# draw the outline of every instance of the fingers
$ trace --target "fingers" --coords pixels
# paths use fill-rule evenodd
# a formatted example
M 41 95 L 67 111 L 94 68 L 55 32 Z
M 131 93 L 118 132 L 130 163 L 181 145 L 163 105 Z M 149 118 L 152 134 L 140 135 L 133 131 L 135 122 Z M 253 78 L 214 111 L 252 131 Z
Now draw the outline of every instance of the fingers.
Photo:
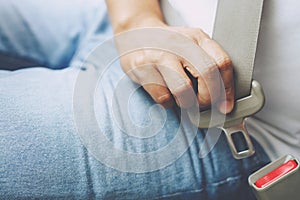
M 121 65 L 125 72 L 136 82 L 142 85 L 155 101 L 166 107 L 172 106 L 175 100 L 180 107 L 186 108 L 191 106 L 195 103 L 194 94 L 191 81 L 185 72 L 184 68 L 189 71 L 191 75 L 197 79 L 198 85 L 197 101 L 200 107 L 205 107 L 211 104 L 217 103 L 220 112 L 226 114 L 232 111 L 234 104 L 234 93 L 233 70 L 230 58 L 224 50 L 204 32 L 198 29 L 180 28 L 175 29 L 193 39 L 203 50 L 203 54 L 199 55 L 203 61 L 202 66 L 193 66 L 175 55 L 165 52 L 157 50 L 143 50 L 129 54 L 121 58 Z M 221 90 L 221 83 L 224 83 L 225 91 Z
M 226 114 L 231 112 L 233 110 L 234 104 L 234 87 L 233 70 L 232 65 L 230 59 L 227 59 L 220 61 L 219 65 L 218 63 L 219 68 L 222 78 L 224 85 L 225 91 L 225 95 L 222 95 L 222 97 L 219 102 L 219 109 L 222 113 Z
M 166 52 L 157 50 L 144 50 L 140 52 L 131 53 L 131 55 L 125 56 L 125 61 L 123 57 L 121 61 L 124 70 L 131 79 L 136 82 L 142 85 L 155 101 L 165 107 L 169 107 L 173 105 L 175 100 L 176 104 L 181 107 L 186 108 L 191 107 L 195 102 L 195 95 L 193 90 L 191 81 L 185 72 L 181 63 L 180 59 L 176 57 L 176 56 Z
M 166 84 L 176 101 L 177 105 L 183 108 L 187 108 L 192 106 L 195 102 L 195 95 L 193 89 L 191 80 L 189 78 L 185 72 L 182 65 L 181 60 L 174 55 L 167 53 L 163 53 L 159 62 L 159 64 L 157 64 L 157 67 L 162 76 L 163 77 Z
M 174 104 L 174 100 L 171 93 L 163 79 L 161 75 L 156 69 L 154 65 L 147 65 L 140 67 L 134 69 L 133 72 L 137 78 L 139 83 L 147 92 L 152 97 L 155 102 L 167 108 L 172 107 Z
M 185 68 L 190 72 L 191 75 L 197 79 L 197 83 L 198 90 L 197 97 L 200 108 L 203 108 L 215 103 L 219 98 L 220 94 L 220 81 L 221 79 L 219 71 L 217 66 L 212 60 L 201 66 L 197 66 L 195 67 L 191 65 L 189 65 Z
M 167 87 L 162 85 L 161 83 L 159 84 L 154 83 L 151 81 L 153 83 L 146 84 L 148 83 L 143 83 L 141 84 L 143 87 L 147 92 L 152 97 L 155 102 L 161 105 L 166 108 L 169 108 L 173 106 L 174 104 L 174 100 L 171 93 L 170 92 Z
M 154 64 L 145 60 L 146 58 L 144 52 L 136 52 L 128 55 L 122 58 L 121 59 L 121 63 L 126 74 L 135 82 L 141 85 L 147 92 L 151 96 L 154 101 L 166 108 L 172 107 L 174 104 L 174 100 L 171 93 L 161 75 L 156 68 Z
M 211 57 L 216 64 L 220 73 L 224 86 L 225 90 L 225 94 L 219 96 L 222 98 L 218 100 L 218 107 L 220 111 L 221 112 L 225 114 L 226 114 L 232 111 L 234 104 L 234 90 L 233 69 L 232 64 L 230 59 L 228 55 L 222 48 L 218 43 L 211 39 L 204 33 L 202 31 L 198 31 L 198 36 L 195 36 L 199 46 Z

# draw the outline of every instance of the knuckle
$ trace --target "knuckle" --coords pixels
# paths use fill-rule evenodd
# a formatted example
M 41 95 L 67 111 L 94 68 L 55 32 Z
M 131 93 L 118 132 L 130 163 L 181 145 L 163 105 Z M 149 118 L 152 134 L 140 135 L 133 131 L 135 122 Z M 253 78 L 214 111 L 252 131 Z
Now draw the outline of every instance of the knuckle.
M 198 44 L 203 44 L 209 42 L 211 42 L 211 38 L 201 29 L 197 29 L 199 28 L 195 29 L 194 34 L 195 39 L 197 40 Z
M 136 66 L 142 66 L 146 64 L 146 55 L 144 54 L 138 54 L 140 55 L 136 56 L 133 62 L 133 65 Z
M 143 52 L 136 56 L 135 55 L 134 65 L 137 66 L 142 66 L 152 64 L 158 64 L 162 62 L 164 60 L 169 60 L 171 54 L 162 50 L 144 50 Z
M 159 64 L 164 65 L 162 64 L 167 64 L 170 58 L 172 59 L 172 58 L 168 53 L 161 50 L 156 51 L 158 52 L 154 52 L 156 53 L 152 55 L 151 61 L 156 64 Z
M 172 97 L 171 94 L 167 93 L 168 94 L 165 94 L 155 99 L 156 103 L 161 104 L 165 104 L 171 101 L 172 101 Z
M 205 37 L 204 36 L 201 40 L 202 43 L 205 44 L 203 43 L 208 43 L 212 42 L 212 39 Z
M 197 29 L 194 29 L 196 34 L 199 35 L 203 36 L 204 34 L 205 36 L 205 32 L 200 28 L 195 28 Z
M 229 57 L 225 57 L 223 58 L 222 58 L 217 61 L 219 69 L 222 71 L 232 70 L 233 69 L 232 64 L 232 62 L 230 58 Z

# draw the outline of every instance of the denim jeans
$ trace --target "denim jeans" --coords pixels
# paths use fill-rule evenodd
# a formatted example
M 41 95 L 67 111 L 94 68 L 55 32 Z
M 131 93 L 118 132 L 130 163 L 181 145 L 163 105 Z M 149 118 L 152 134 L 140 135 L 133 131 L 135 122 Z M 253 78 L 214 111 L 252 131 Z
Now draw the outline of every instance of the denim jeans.
M 199 150 L 206 141 L 207 131 L 198 129 L 195 136 L 184 152 L 173 161 L 158 169 L 141 172 L 125 171 L 108 165 L 105 160 L 99 159 L 93 150 L 85 145 L 75 117 L 74 96 L 75 87 L 79 73 L 89 73 L 92 69 L 90 65 L 81 64 L 95 44 L 105 40 L 111 33 L 104 1 L 91 0 L 51 1 L 46 2 L 27 0 L 22 2 L 12 1 L 0 1 L 0 51 L 12 55 L 31 59 L 39 63 L 40 67 L 10 71 L 0 70 L 0 103 L 1 107 L 0 118 L 0 199 L 108 199 L 254 199 L 247 182 L 248 175 L 268 163 L 269 158 L 255 140 L 256 155 L 237 161 L 232 156 L 224 134 L 220 135 L 216 144 L 206 156 L 199 158 Z M 129 80 L 122 71 L 119 65 L 116 61 L 106 73 L 101 86 L 96 88 L 94 114 L 100 128 L 115 147 L 132 153 L 141 153 L 157 151 L 172 141 L 177 133 L 191 134 L 192 128 L 180 125 L 180 112 L 177 108 L 165 110 L 155 104 L 142 88 L 135 90 L 129 101 L 127 111 L 130 115 L 121 114 L 122 97 L 112 106 L 115 88 L 119 87 L 117 80 L 123 80 L 125 85 L 134 89 L 136 85 Z M 156 134 L 148 138 L 139 138 L 128 135 L 134 129 L 121 123 L 128 120 L 128 116 L 138 127 L 150 125 L 147 130 Z M 96 150 L 108 154 L 109 159 L 122 160 L 121 165 L 148 167 L 157 161 L 154 159 L 144 159 L 142 163 L 127 163 L 123 159 L 107 152 L 111 150 L 99 145 Z M 92 131 L 94 124 L 87 122 L 82 123 L 83 129 Z M 235 142 L 242 144 L 242 139 Z M 126 130 L 119 126 L 124 126 Z

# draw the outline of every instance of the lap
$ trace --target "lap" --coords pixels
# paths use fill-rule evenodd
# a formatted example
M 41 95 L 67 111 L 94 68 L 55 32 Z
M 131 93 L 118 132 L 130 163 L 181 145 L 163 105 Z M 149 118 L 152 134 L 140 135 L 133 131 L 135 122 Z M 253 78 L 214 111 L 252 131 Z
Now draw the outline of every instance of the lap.
M 76 120 L 77 109 L 74 103 L 74 88 L 77 81 L 78 73 L 87 73 L 91 70 L 88 65 L 85 69 L 69 68 L 57 71 L 41 68 L 29 69 L 12 72 L 0 71 L 0 102 L 1 106 L 0 119 L 1 136 L 0 145 L 2 149 L 1 154 L 0 195 L 13 198 L 18 197 L 55 198 L 89 198 L 93 197 L 111 199 L 151 199 L 156 198 L 177 199 L 227 199 L 249 199 L 253 198 L 247 183 L 248 174 L 264 165 L 269 160 L 261 148 L 255 141 L 256 155 L 242 160 L 235 160 L 232 156 L 223 133 L 217 143 L 209 154 L 203 158 L 198 159 L 198 153 L 206 135 L 205 130 L 198 130 L 188 149 L 172 162 L 156 170 L 152 170 L 136 173 L 127 169 L 144 169 L 148 166 L 155 166 L 156 162 L 165 162 L 160 157 L 149 159 L 145 158 L 141 163 L 126 163 L 126 159 L 112 153 L 106 154 L 111 150 L 104 147 L 105 143 L 99 142 L 95 152 L 91 146 L 85 146 L 85 141 Z M 94 99 L 94 112 L 99 128 L 115 148 L 136 154 L 159 151 L 174 139 L 175 135 L 180 133 L 184 135 L 193 134 L 188 127 L 180 126 L 180 115 L 177 110 L 171 109 L 164 111 L 161 107 L 157 107 L 148 95 L 125 78 L 120 68 L 115 64 L 98 85 Z M 134 91 L 129 100 L 117 95 L 117 101 L 113 99 L 116 88 L 121 86 L 114 80 L 122 80 L 121 85 L 126 85 Z M 138 130 L 142 127 L 149 133 L 156 133 L 148 137 L 140 138 L 130 135 L 131 131 Z M 99 159 L 98 151 L 116 161 L 113 166 L 106 160 Z M 128 102 L 127 111 L 128 115 L 123 114 L 122 101 Z M 135 127 L 127 126 L 122 121 L 129 122 L 128 118 L 135 123 Z M 87 123 L 85 129 L 93 131 L 94 125 Z M 169 155 L 176 154 L 176 149 L 171 150 Z
M 205 130 L 199 130 L 181 121 L 181 112 L 177 109 L 165 110 L 154 103 L 144 90 L 139 88 L 126 77 L 117 62 L 104 73 L 95 90 L 95 95 L 92 94 L 92 101 L 77 101 L 89 99 L 89 94 L 78 93 L 78 74 L 88 75 L 79 86 L 85 89 L 85 81 L 89 82 L 90 73 L 94 70 L 92 66 L 75 67 L 58 70 L 39 68 L 26 69 L 12 72 L 0 71 L 0 145 L 3 150 L 0 154 L 0 196 L 8 198 L 76 198 L 83 199 L 95 197 L 101 199 L 151 199 L 155 198 L 178 199 L 230 199 L 237 198 L 242 199 L 253 198 L 247 183 L 248 174 L 264 165 L 269 160 L 261 148 L 255 141 L 256 155 L 242 160 L 235 160 L 232 156 L 223 133 L 214 147 L 203 159 L 198 157 L 199 150 L 209 141 Z M 38 18 L 29 11 L 40 3 L 25 4 L 24 9 L 12 3 L 6 3 L 1 9 L 13 6 L 18 14 L 12 20 L 21 26 L 10 26 L 2 20 L 0 27 L 6 27 L 0 33 L 2 40 L 0 49 L 21 56 L 29 56 L 54 68 L 60 68 L 70 62 L 73 66 L 81 64 L 94 46 L 95 41 L 103 41 L 105 34 L 97 24 L 87 38 L 78 41 L 82 32 L 82 27 L 71 23 L 65 26 L 66 21 L 73 21 L 77 23 L 78 13 L 85 1 L 67 2 L 64 7 L 68 7 L 70 12 L 67 18 L 57 2 L 47 6 L 37 6 L 46 10 L 36 9 Z M 7 16 L 12 16 L 12 8 L 0 13 Z M 57 11 L 51 18 L 47 9 Z M 100 134 L 94 130 L 100 130 L 104 137 L 98 137 Z M 42 29 L 49 33 L 43 36 Z M 42 19 L 50 17 L 50 21 Z M 212 131 L 210 137 L 215 137 Z M 175 139 L 179 134 L 180 140 Z M 83 48 L 79 48 L 81 41 Z

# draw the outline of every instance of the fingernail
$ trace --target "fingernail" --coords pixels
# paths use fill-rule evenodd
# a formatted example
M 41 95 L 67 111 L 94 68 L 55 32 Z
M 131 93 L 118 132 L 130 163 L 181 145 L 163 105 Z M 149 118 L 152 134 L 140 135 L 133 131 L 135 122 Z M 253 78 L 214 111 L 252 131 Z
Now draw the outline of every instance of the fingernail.
M 220 103 L 219 106 L 219 111 L 224 114 L 230 113 L 231 112 L 233 107 L 231 102 L 229 101 L 224 101 Z

